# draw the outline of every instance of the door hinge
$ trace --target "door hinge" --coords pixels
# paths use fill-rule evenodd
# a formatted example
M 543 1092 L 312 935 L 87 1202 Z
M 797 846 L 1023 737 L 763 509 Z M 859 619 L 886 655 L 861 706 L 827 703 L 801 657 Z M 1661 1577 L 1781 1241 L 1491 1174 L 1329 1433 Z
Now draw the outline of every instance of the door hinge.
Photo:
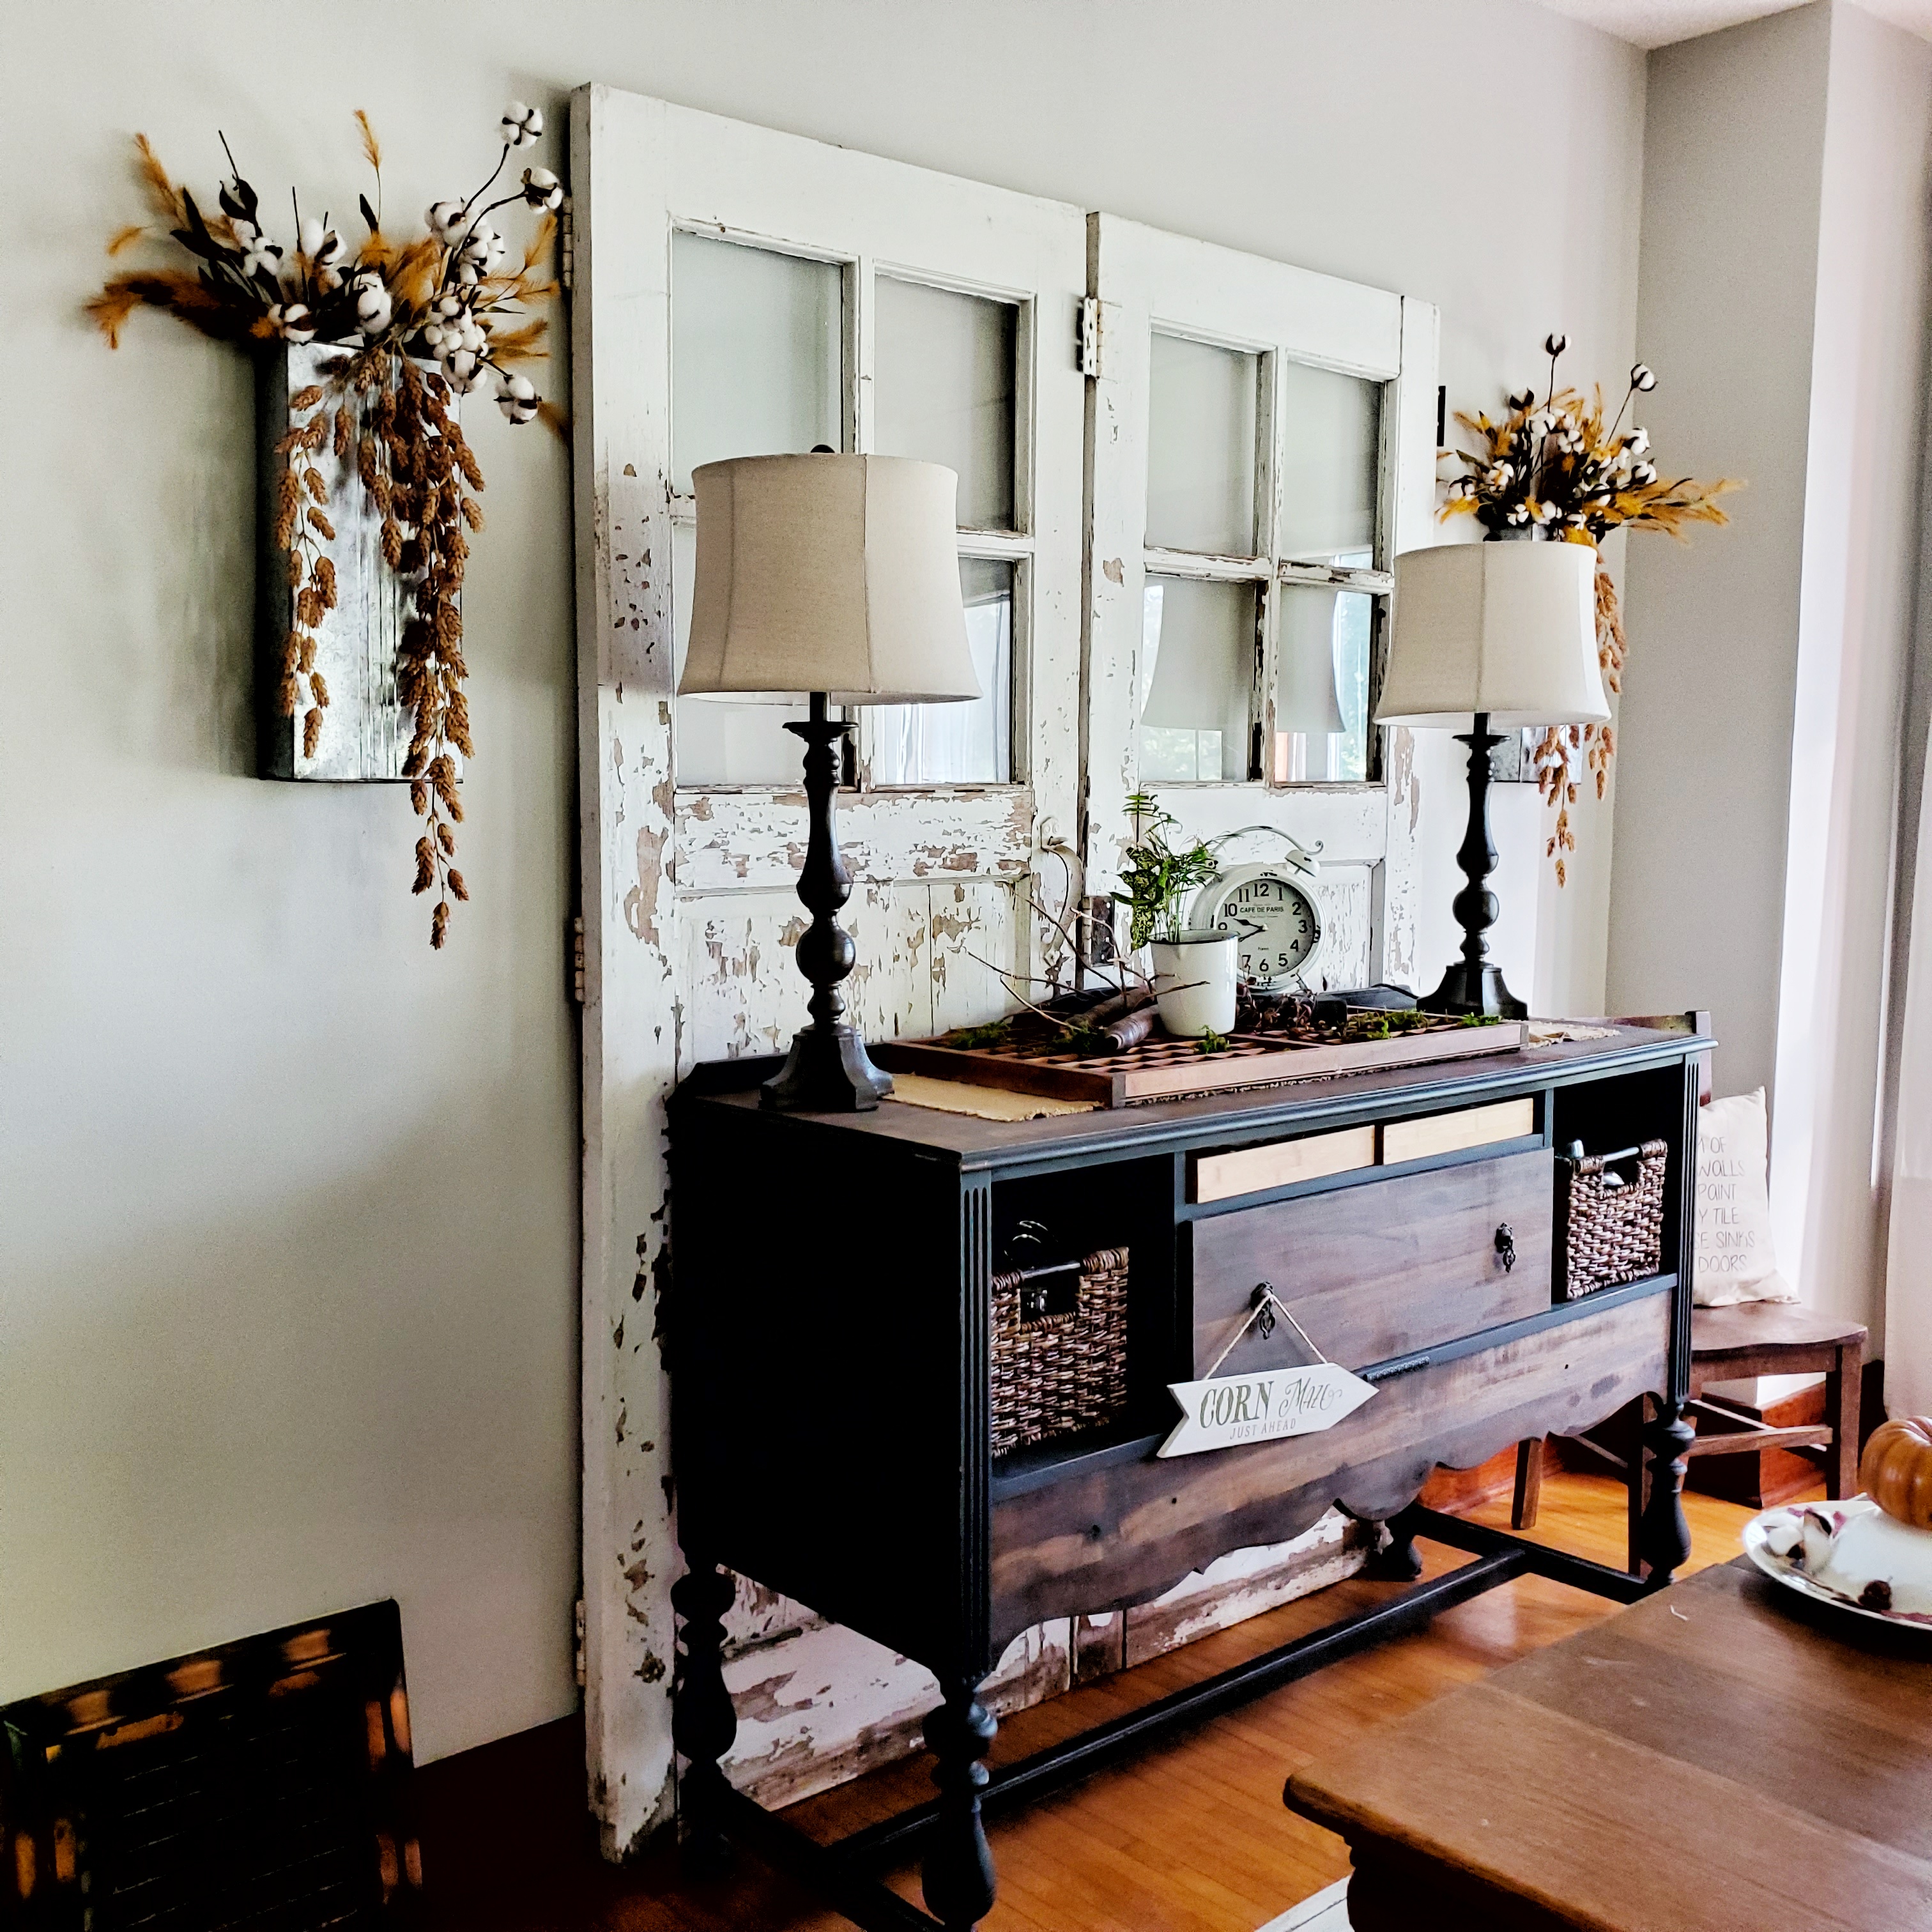
M 585 1600 L 580 1596 L 575 1600 L 573 1615 L 573 1625 L 575 1683 L 580 1689 L 586 1688 L 587 1676 L 586 1655 L 586 1618 Z
M 1076 348 L 1078 371 L 1084 377 L 1097 380 L 1102 373 L 1102 304 L 1099 298 L 1090 296 L 1082 298 L 1076 321 Z
M 568 934 L 572 998 L 578 1004 L 585 1004 L 586 995 L 586 963 L 585 922 L 581 913 L 572 916 Z
M 572 199 L 566 196 L 559 212 L 558 248 L 558 279 L 561 287 L 567 292 L 574 289 L 574 210 Z

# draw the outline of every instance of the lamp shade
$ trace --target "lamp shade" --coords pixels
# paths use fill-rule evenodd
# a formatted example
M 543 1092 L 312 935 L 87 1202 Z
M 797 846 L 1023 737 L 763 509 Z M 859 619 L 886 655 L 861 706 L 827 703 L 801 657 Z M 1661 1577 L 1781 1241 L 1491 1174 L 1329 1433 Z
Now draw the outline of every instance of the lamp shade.
M 887 704 L 975 699 L 980 695 L 966 636 L 957 552 L 956 472 L 941 466 L 903 458 L 820 453 L 740 458 L 701 465 L 694 472 L 698 530 L 690 632 L 680 692 L 767 696 L 819 692 L 841 704 Z
M 1492 728 L 1605 721 L 1610 716 L 1599 674 L 1594 586 L 1596 556 L 1592 546 L 1559 542 L 1496 542 L 1439 547 L 1406 553 L 1396 560 L 1394 629 L 1376 719 L 1377 723 L 1453 728 L 1478 713 L 1488 714 Z

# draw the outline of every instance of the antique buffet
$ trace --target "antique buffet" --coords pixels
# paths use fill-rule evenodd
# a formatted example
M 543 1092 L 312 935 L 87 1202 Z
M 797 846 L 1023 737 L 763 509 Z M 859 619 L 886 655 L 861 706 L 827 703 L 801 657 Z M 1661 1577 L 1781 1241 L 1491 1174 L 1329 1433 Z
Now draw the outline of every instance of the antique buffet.
M 700 1066 L 670 1104 L 675 1278 L 670 1320 L 675 1481 L 687 1574 L 673 1593 L 683 1622 L 676 1724 L 688 1850 L 701 1861 L 742 1836 L 802 1873 L 854 1922 L 868 1927 L 971 1926 L 994 1895 L 981 1806 L 1027 1798 L 1527 1571 L 1628 1600 L 1667 1580 L 1688 1552 L 1680 1501 L 1689 1324 L 1690 1199 L 1702 1036 L 1640 1027 L 1550 1029 L 1512 1051 L 1015 1121 L 896 1102 L 835 1115 L 760 1106 L 766 1059 Z M 1143 1602 L 1230 1551 L 1294 1537 L 1334 1506 L 1380 1525 L 1379 1574 L 1415 1577 L 1418 1534 L 1459 1546 L 1476 1558 L 1352 1618 L 990 1775 L 982 1763 L 998 1728 L 974 1696 L 1012 1638 L 1042 1619 Z M 730 1789 L 718 1766 L 736 1724 L 718 1664 L 730 1571 L 752 1579 L 927 1665 L 944 1691 L 925 1728 L 939 1795 L 920 1809 L 824 1847 Z M 1522 1438 L 1582 1432 L 1641 1400 L 1648 1470 L 1630 1574 L 1424 1510 L 1415 1500 L 1435 1467 L 1470 1468 Z M 1564 1159 L 1579 1144 L 1592 1156 L 1647 1148 L 1663 1180 L 1658 1262 L 1640 1278 L 1574 1294 L 1561 1223 Z M 1164 1456 L 1180 1413 L 1170 1388 L 1318 1363 L 1367 1386 L 1330 1426 Z M 1041 1393 L 995 1345 L 1016 1315 L 1042 1329 L 1104 1287 L 1121 1342 L 1075 1426 L 1039 1438 Z M 917 1844 L 929 1918 L 870 1875 Z

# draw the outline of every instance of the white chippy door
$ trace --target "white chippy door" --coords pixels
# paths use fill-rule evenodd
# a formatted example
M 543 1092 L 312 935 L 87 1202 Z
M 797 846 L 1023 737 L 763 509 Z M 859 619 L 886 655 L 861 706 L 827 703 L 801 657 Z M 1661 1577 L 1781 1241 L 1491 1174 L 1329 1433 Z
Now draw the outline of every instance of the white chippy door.
M 1287 837 L 1321 852 L 1321 876 L 1309 886 L 1324 928 L 1306 983 L 1340 987 L 1413 974 L 1412 800 L 1407 733 L 1380 736 L 1371 723 L 1396 553 L 1426 542 L 1433 507 L 1438 315 L 1428 304 L 1096 214 L 1089 217 L 1090 305 L 1083 336 L 1094 418 L 1089 480 L 1088 793 L 1082 844 L 1094 892 L 1113 886 L 1132 827 L 1126 801 L 1144 789 L 1193 837 L 1215 841 L 1224 868 L 1284 860 Z
M 794 889 L 806 834 L 797 745 L 778 708 L 674 697 L 695 538 L 691 470 L 707 460 L 829 446 L 946 461 L 961 473 L 961 578 L 985 697 L 976 705 L 861 712 L 856 761 L 838 802 L 839 839 L 856 885 L 845 916 L 860 962 L 847 991 L 854 1018 L 870 1038 L 925 1033 L 1006 1009 L 1009 976 L 1071 972 L 1035 902 L 1064 902 L 1071 881 L 1062 862 L 1078 809 L 1084 406 L 1075 336 L 1086 277 L 1085 217 L 1078 210 L 598 87 L 572 98 L 583 870 L 586 937 L 584 1420 L 586 1702 L 592 1785 L 610 1846 L 626 1850 L 662 1815 L 670 1776 L 672 1542 L 664 1394 L 655 1317 L 664 1264 L 663 1101 L 694 1060 L 779 1049 L 804 1018 L 807 990 L 790 950 L 803 922 Z

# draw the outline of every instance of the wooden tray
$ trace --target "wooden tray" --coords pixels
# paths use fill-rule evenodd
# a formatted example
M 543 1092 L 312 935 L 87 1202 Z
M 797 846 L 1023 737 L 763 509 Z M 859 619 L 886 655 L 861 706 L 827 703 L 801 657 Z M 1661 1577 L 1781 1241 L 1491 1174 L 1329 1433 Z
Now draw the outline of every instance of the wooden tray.
M 1453 1026 L 1350 1044 L 1307 1044 L 1265 1036 L 1237 1034 L 1223 1049 L 1204 1054 L 1196 1042 L 1159 1034 L 1118 1054 L 1101 1055 L 1004 1045 L 973 1048 L 948 1046 L 938 1040 L 868 1041 L 866 1049 L 875 1063 L 889 1071 L 919 1074 L 1057 1099 L 1089 1101 L 1114 1108 L 1156 1100 L 1218 1093 L 1364 1070 L 1481 1056 L 1519 1050 L 1527 1042 L 1527 1023 L 1507 1021 L 1484 1026 Z

